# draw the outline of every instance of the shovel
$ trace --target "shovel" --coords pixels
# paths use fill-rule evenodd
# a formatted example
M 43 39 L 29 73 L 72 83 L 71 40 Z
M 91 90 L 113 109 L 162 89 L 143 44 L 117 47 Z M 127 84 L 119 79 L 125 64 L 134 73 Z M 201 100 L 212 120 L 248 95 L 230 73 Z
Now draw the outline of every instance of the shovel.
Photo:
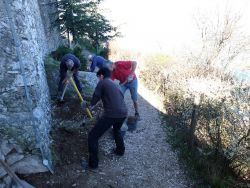
M 59 100 L 60 103 L 64 103 L 63 99 L 66 91 L 67 89 L 67 87 L 69 83 L 67 82 L 65 85 L 62 95 L 60 98 L 60 102 Z
M 72 84 L 74 88 L 77 93 L 79 98 L 80 98 L 81 103 L 84 101 L 83 98 L 80 93 L 72 77 L 70 77 L 70 81 Z M 87 114 L 90 118 L 94 118 L 93 117 L 89 109 L 88 108 L 85 109 Z
M 69 80 L 73 86 L 77 94 L 80 99 L 81 103 L 84 101 L 83 98 L 80 93 L 72 77 L 73 76 L 69 77 Z M 65 93 L 67 89 L 68 83 L 69 85 L 68 79 L 67 81 L 63 91 L 61 98 L 60 96 L 60 101 L 58 101 L 62 104 L 64 102 L 63 100 Z M 87 107 L 85 110 L 87 114 L 90 118 L 94 118 L 93 117 L 89 109 Z

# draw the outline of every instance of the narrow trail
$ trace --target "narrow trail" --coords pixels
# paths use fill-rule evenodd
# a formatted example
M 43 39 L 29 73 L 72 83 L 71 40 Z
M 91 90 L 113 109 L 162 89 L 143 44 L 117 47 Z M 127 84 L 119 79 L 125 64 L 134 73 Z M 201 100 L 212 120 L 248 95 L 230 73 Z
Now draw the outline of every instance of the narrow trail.
M 166 134 L 162 127 L 157 108 L 161 106 L 155 95 L 154 95 L 143 87 L 140 87 L 139 91 L 140 97 L 139 96 L 140 114 L 142 119 L 138 124 L 137 129 L 132 133 L 127 131 L 125 138 L 125 143 L 126 149 L 124 157 L 118 157 L 112 154 L 111 151 L 115 146 L 114 142 L 111 139 L 111 134 L 109 130 L 99 142 L 100 154 L 100 165 L 98 171 L 94 172 L 87 172 L 87 176 L 79 182 L 81 186 L 78 187 L 120 187 L 124 188 L 137 187 L 153 187 L 157 188 L 180 187 L 191 187 L 191 181 L 186 176 L 178 163 L 177 155 L 166 141 Z M 132 116 L 134 112 L 129 92 L 128 90 L 125 97 L 130 112 L 128 113 Z

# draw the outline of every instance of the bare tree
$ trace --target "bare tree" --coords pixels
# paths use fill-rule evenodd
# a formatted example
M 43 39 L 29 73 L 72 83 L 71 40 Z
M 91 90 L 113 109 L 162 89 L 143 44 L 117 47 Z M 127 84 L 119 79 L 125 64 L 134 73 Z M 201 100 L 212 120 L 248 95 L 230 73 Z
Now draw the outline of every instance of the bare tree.
M 211 16 L 200 15 L 196 16 L 196 22 L 200 35 L 202 45 L 200 50 L 197 58 L 200 62 L 206 66 L 216 66 L 218 65 L 224 69 L 228 67 L 232 63 L 239 57 L 249 51 L 250 42 L 249 40 L 249 36 L 240 29 L 242 29 L 240 24 L 243 17 L 238 13 L 238 14 L 228 11 L 221 16 L 219 14 L 214 18 Z

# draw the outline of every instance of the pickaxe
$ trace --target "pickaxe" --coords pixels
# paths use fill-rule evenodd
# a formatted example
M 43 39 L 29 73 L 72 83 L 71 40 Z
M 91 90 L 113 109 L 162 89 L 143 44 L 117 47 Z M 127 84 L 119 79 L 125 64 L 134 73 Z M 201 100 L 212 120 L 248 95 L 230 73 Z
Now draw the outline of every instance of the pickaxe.
M 70 81 L 74 88 L 82 104 L 84 102 L 83 98 L 78 89 L 72 77 L 72 74 L 71 76 L 70 74 L 69 79 L 66 80 L 66 84 L 63 91 L 61 98 L 60 96 L 60 101 L 63 101 L 64 96 L 67 89 L 68 84 L 69 84 L 68 80 Z M 87 114 L 90 118 L 94 118 L 93 117 L 89 109 L 86 107 L 85 109 Z

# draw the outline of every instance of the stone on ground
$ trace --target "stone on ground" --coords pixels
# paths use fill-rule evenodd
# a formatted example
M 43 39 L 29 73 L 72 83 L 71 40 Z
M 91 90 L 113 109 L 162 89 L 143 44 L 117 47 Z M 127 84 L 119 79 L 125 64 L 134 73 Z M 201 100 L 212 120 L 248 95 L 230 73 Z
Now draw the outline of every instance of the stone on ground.
M 12 153 L 8 155 L 7 154 L 6 160 L 7 164 L 11 165 L 17 162 L 18 161 L 19 161 L 24 158 L 24 155 L 22 154 L 16 153 Z
M 14 170 L 16 172 L 20 174 L 30 174 L 34 173 L 47 172 L 48 170 L 43 164 L 41 159 L 37 156 L 25 156 L 23 159 L 12 165 L 12 167 Z
M 6 155 L 14 149 L 14 145 L 8 142 L 10 141 L 7 140 L 2 140 L 1 142 L 1 146 L 0 147 L 3 154 L 3 155 L 7 156 Z

